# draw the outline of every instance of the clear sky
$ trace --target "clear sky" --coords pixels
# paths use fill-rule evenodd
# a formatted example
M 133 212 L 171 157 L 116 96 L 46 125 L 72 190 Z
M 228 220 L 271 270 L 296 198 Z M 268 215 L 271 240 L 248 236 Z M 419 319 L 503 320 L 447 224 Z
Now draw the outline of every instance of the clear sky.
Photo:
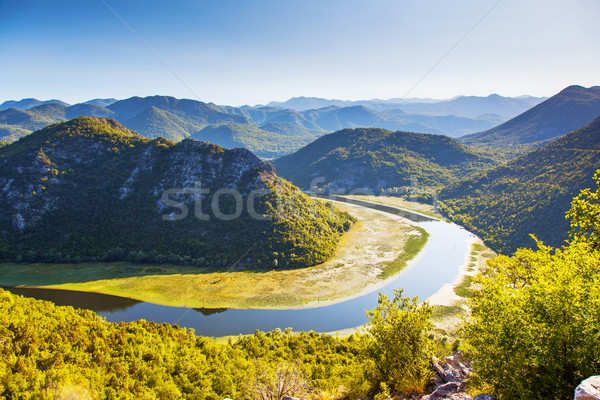
M 551 95 L 571 84 L 600 85 L 600 0 L 363 0 L 162 0 L 0 0 L 0 101 L 30 97 L 42 99 L 57 98 L 73 103 L 94 98 L 142 96 L 161 94 L 231 105 L 254 104 L 300 96 L 352 99 L 411 97 L 449 98 L 458 95 Z

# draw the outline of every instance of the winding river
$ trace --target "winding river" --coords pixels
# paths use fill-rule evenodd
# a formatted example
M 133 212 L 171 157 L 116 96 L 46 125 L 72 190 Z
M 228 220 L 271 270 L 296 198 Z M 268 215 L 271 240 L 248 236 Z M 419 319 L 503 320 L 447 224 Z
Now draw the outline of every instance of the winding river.
M 295 331 L 305 331 L 330 332 L 358 326 L 367 322 L 366 310 L 376 307 L 379 293 L 393 297 L 393 289 L 404 288 L 404 296 L 417 296 L 421 299 L 427 299 L 445 284 L 454 282 L 470 251 L 470 240 L 474 235 L 457 225 L 429 218 L 392 207 L 383 206 L 391 210 L 382 210 L 382 205 L 367 202 L 367 206 L 419 221 L 415 222 L 430 234 L 429 240 L 415 261 L 379 290 L 335 304 L 307 309 L 285 310 L 194 309 L 162 306 L 113 296 L 60 290 L 25 288 L 11 288 L 14 293 L 53 301 L 58 304 L 92 309 L 111 322 L 131 321 L 141 319 L 162 323 L 164 322 L 194 329 L 198 335 L 213 336 L 221 336 L 253 333 L 257 329 L 264 331 L 290 327 Z

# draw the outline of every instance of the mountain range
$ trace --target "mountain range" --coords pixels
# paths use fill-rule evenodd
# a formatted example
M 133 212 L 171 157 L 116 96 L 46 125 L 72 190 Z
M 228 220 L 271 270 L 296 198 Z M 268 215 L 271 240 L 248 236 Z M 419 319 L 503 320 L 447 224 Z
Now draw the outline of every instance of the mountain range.
M 486 169 L 496 166 L 498 162 L 492 158 L 466 146 L 447 136 L 385 130 L 376 128 L 358 128 L 343 130 L 323 136 L 292 154 L 281 157 L 273 162 L 279 174 L 301 188 L 309 189 L 315 185 L 321 189 L 342 189 L 346 190 L 359 189 L 378 190 L 387 188 L 412 186 L 439 187 Z
M 69 121 L 49 126 L 0 149 L 0 259 L 18 261 L 74 262 L 124 260 L 142 262 L 177 263 L 217 267 L 235 265 L 241 268 L 299 267 L 317 264 L 329 258 L 342 234 L 350 228 L 355 219 L 333 207 L 311 199 L 289 183 L 277 177 L 273 168 L 245 149 L 227 150 L 217 145 L 186 139 L 176 143 L 163 138 L 149 139 L 127 129 L 113 119 L 79 117 Z M 291 218 L 290 215 L 303 215 L 305 218 Z
M 267 106 L 253 107 L 240 107 L 220 106 L 210 103 L 164 96 L 153 96 L 144 98 L 134 97 L 124 100 L 106 99 L 96 99 L 71 106 L 58 100 L 41 101 L 34 99 L 4 102 L 0 110 L 0 140 L 12 141 L 50 124 L 64 121 L 80 116 L 92 116 L 114 118 L 128 128 L 150 138 L 161 136 L 177 142 L 187 137 L 210 141 L 218 145 L 246 147 L 263 158 L 275 158 L 294 151 L 326 133 L 346 128 L 367 127 L 379 127 L 387 129 L 442 134 L 455 137 L 488 129 L 504 121 L 504 117 L 490 113 L 478 116 L 436 115 L 430 110 L 425 114 L 408 113 L 399 108 L 383 108 L 374 103 L 339 106 L 331 105 L 317 109 L 300 110 Z M 504 102 L 525 102 L 523 99 L 500 98 L 492 96 L 486 98 L 458 98 L 451 101 L 452 107 L 442 106 L 448 102 L 432 102 L 441 108 L 465 114 L 467 108 L 472 107 L 472 115 L 495 108 L 498 112 L 506 112 L 498 105 Z M 421 103 L 406 102 L 403 106 L 414 106 Z
M 541 97 L 524 96 L 518 97 L 507 97 L 493 94 L 486 97 L 474 96 L 460 96 L 447 100 L 421 99 L 404 99 L 398 98 L 385 100 L 377 99 L 356 101 L 327 99 L 315 97 L 295 97 L 283 102 L 269 102 L 267 106 L 303 111 L 334 106 L 339 107 L 364 106 L 373 110 L 387 113 L 398 109 L 407 114 L 419 114 L 443 116 L 451 115 L 469 118 L 478 118 L 495 115 L 504 121 L 513 117 L 531 108 L 547 98 Z
M 600 116 L 588 125 L 563 136 L 547 145 L 490 170 L 450 185 L 440 191 L 441 211 L 453 221 L 480 235 L 490 247 L 497 251 L 508 254 L 520 247 L 534 247 L 535 243 L 528 235 L 534 234 L 547 245 L 558 247 L 564 244 L 569 230 L 569 223 L 565 218 L 565 212 L 569 210 L 571 200 L 583 189 L 594 187 L 593 174 L 600 166 Z
M 586 88 L 579 86 L 570 86 L 527 111 L 496 127 L 485 131 L 464 136 L 460 138 L 461 142 L 473 146 L 493 148 L 507 148 L 523 152 L 544 145 L 562 135 L 580 128 L 588 124 L 600 114 L 600 86 Z

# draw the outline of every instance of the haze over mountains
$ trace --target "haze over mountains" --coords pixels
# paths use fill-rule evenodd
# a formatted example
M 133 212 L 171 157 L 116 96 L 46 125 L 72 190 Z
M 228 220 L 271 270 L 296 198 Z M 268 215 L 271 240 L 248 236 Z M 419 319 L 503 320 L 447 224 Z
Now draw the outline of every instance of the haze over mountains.
M 500 118 L 509 119 L 521 113 L 538 104 L 547 98 L 542 97 L 522 96 L 514 98 L 493 94 L 486 97 L 472 96 L 460 96 L 447 100 L 422 99 L 416 98 L 403 99 L 399 98 L 384 100 L 378 99 L 353 101 L 328 99 L 313 97 L 295 97 L 283 102 L 270 102 L 266 106 L 293 109 L 299 111 L 305 111 L 311 109 L 318 109 L 333 106 L 339 107 L 364 106 L 376 111 L 385 112 L 399 108 L 406 113 L 415 114 L 438 115 L 452 115 L 471 118 L 477 118 L 488 115 L 496 115 Z
M 391 101 L 344 102 L 317 99 L 311 102 L 316 106 L 327 105 L 319 108 L 302 110 L 269 106 L 243 107 L 218 106 L 210 103 L 164 96 L 136 97 L 118 101 L 114 99 L 96 99 L 72 106 L 57 100 L 41 101 L 34 99 L 25 99 L 21 101 L 7 101 L 0 106 L 0 140 L 12 141 L 52 123 L 60 122 L 83 115 L 114 118 L 127 127 L 149 138 L 161 136 L 176 141 L 189 137 L 205 140 L 228 147 L 246 147 L 261 157 L 274 158 L 294 151 L 326 133 L 346 128 L 367 127 L 379 127 L 387 129 L 428 133 L 444 134 L 455 137 L 466 133 L 482 131 L 497 125 L 507 119 L 503 114 L 517 113 L 522 108 L 541 99 L 529 97 L 523 98 L 506 98 L 493 95 L 486 97 L 461 97 L 447 101 L 435 101 L 424 103 L 406 101 L 399 106 L 390 108 Z M 408 107 L 412 107 L 411 112 L 403 111 Z M 421 106 L 427 107 L 420 111 L 416 109 Z
M 497 148 L 521 148 L 525 150 L 541 146 L 558 137 L 588 124 L 600 114 L 600 86 L 586 88 L 579 86 L 570 86 L 548 99 L 520 115 L 494 128 L 483 132 L 467 135 L 460 138 L 463 143 L 474 146 Z

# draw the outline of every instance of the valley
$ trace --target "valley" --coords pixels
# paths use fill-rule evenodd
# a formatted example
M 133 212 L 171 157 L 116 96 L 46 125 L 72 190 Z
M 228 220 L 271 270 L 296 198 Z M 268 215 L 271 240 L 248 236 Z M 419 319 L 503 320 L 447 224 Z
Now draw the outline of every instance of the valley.
M 129 321 L 141 318 L 173 323 L 192 328 L 203 335 L 216 336 L 230 335 L 236 332 L 251 333 L 256 329 L 266 330 L 285 325 L 297 330 L 344 331 L 364 323 L 364 316 L 351 310 L 371 307 L 380 293 L 402 285 L 410 292 L 425 298 L 433 296 L 442 315 L 439 319 L 441 326 L 448 326 L 448 316 L 442 310 L 459 308 L 460 299 L 438 290 L 443 285 L 453 287 L 461 282 L 465 274 L 470 274 L 479 269 L 479 256 L 487 254 L 484 246 L 474 243 L 474 238 L 451 224 L 436 222 L 415 223 L 394 215 L 364 207 L 335 202 L 360 220 L 341 244 L 335 257 L 323 265 L 292 271 L 201 271 L 173 266 L 100 265 L 96 264 L 72 266 L 60 265 L 2 265 L 0 279 L 13 285 L 30 284 L 47 289 L 57 289 L 58 299 L 69 290 L 98 292 L 137 299 L 129 307 L 110 310 L 98 303 L 98 313 L 113 322 Z M 397 204 L 399 199 L 380 197 L 380 203 Z M 415 204 L 420 210 L 433 213 L 431 206 Z M 79 283 L 55 284 L 59 280 Z M 94 281 L 94 276 L 104 276 L 104 280 Z M 436 271 L 437 278 L 431 280 L 431 271 Z M 130 278 L 119 278 L 124 274 L 131 274 Z M 424 243 L 429 236 L 434 243 Z M 176 289 L 185 287 L 185 293 Z M 165 308 L 154 304 L 170 305 Z
M 481 328 L 491 308 L 512 304 L 505 300 L 488 303 L 486 296 L 520 298 L 530 286 L 517 286 L 509 279 L 526 279 L 530 273 L 546 273 L 529 285 L 549 285 L 550 291 L 570 285 L 594 285 L 594 245 L 594 194 L 583 192 L 572 202 L 570 233 L 562 213 L 580 189 L 593 186 L 598 152 L 598 120 L 521 156 L 520 149 L 469 146 L 446 136 L 368 128 L 347 129 L 324 135 L 293 153 L 268 163 L 243 148 L 231 149 L 187 138 L 177 143 L 163 138 L 147 139 L 110 118 L 80 117 L 39 130 L 0 148 L 0 233 L 0 283 L 16 293 L 72 306 L 58 307 L 0 291 L 0 308 L 29 311 L 20 320 L 12 311 L 3 315 L 8 331 L 0 325 L 0 340 L 58 314 L 63 318 L 83 318 L 78 325 L 93 324 L 99 316 L 103 327 L 120 333 L 135 330 L 134 341 L 155 331 L 190 332 L 192 340 L 215 339 L 220 352 L 267 337 L 280 337 L 295 348 L 294 339 L 309 336 L 311 341 L 336 340 L 340 349 L 351 349 L 356 364 L 345 364 L 339 377 L 329 376 L 321 383 L 313 377 L 312 387 L 341 387 L 342 380 L 363 393 L 380 393 L 363 375 L 355 385 L 349 375 L 355 367 L 365 375 L 374 370 L 369 348 L 376 345 L 399 347 L 412 333 L 382 340 L 375 335 L 393 329 L 415 330 L 422 339 L 423 356 L 412 356 L 409 362 L 421 362 L 424 376 L 430 376 L 432 349 L 440 355 L 466 349 L 492 365 L 498 357 L 484 354 L 506 331 L 489 335 Z M 576 237 L 562 249 L 517 250 L 513 258 L 506 256 L 518 245 L 530 246 L 524 233 L 533 233 L 554 246 L 560 238 Z M 557 276 L 567 280 L 558 286 L 546 277 L 547 265 L 564 261 L 575 265 Z M 502 270 L 508 264 L 541 263 L 539 269 L 516 275 Z M 232 356 L 240 364 L 256 349 L 250 345 Z M 493 317 L 490 331 L 513 323 Z M 18 361 L 11 368 L 31 376 L 38 372 L 24 369 Z M 29 349 L 20 332 L 15 346 Z M 431 381 L 419 384 L 420 393 L 431 389 Z M 158 352 L 144 353 L 143 359 L 152 360 Z M 125 355 L 118 353 L 117 363 L 127 363 Z M 390 312 L 398 319 L 379 321 Z M 119 387 L 113 378 L 104 389 Z M 299 357 L 315 352 L 309 345 Z M 314 369 L 330 362 L 319 358 Z M 399 380 L 383 375 L 393 386 Z M 535 197 L 536 207 L 526 206 Z M 123 351 L 136 347 L 128 342 Z M 199 385 L 219 391 L 218 386 Z
M 0 1 L 0 41 L 2 92 L 0 100 L 0 400 L 600 400 L 600 30 L 598 1 L 517 2 L 511 1 L 196 1 L 61 0 L 57 1 Z
M 428 235 L 422 228 L 390 216 L 362 207 L 336 203 L 337 207 L 352 214 L 359 222 L 349 231 L 338 245 L 335 255 L 326 262 L 313 267 L 279 271 L 271 269 L 237 269 L 205 268 L 170 265 L 102 264 L 4 264 L 0 265 L 0 284 L 11 286 L 28 286 L 94 292 L 119 296 L 161 305 L 195 308 L 255 308 L 268 309 L 291 308 L 307 308 L 326 305 L 346 300 L 351 296 L 359 296 L 382 287 L 387 279 L 393 277 L 400 271 L 416 256 L 426 243 Z

